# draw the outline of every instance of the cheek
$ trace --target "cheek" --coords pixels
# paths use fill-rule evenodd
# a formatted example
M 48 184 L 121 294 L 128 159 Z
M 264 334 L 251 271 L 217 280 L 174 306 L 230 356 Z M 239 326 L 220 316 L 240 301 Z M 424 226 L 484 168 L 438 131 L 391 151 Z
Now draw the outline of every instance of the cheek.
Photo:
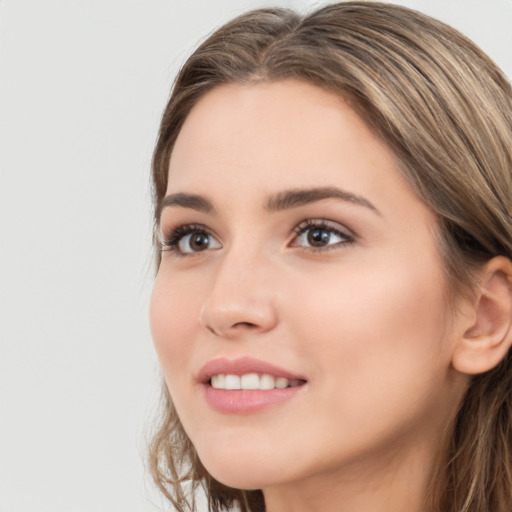
M 382 267 L 374 265 L 372 274 L 365 270 L 371 266 L 360 265 L 348 266 L 340 272 L 306 277 L 301 282 L 302 290 L 295 289 L 292 295 L 302 297 L 301 301 L 290 301 L 294 309 L 289 312 L 290 323 L 297 339 L 301 340 L 301 348 L 311 361 L 318 361 L 318 373 L 327 365 L 337 370 L 323 374 L 333 383 L 341 379 L 354 385 L 386 378 L 392 380 L 421 370 L 436 371 L 449 363 L 449 351 L 443 350 L 445 327 L 443 311 L 442 278 L 437 260 L 426 261 L 424 267 L 402 263 L 395 257 L 387 259 Z
M 169 279 L 163 271 L 156 278 L 151 298 L 150 309 L 150 322 L 151 332 L 156 351 L 166 380 L 169 385 L 172 377 L 179 376 L 179 372 L 173 371 L 178 368 L 182 368 L 184 363 L 189 359 L 193 344 L 193 337 L 192 333 L 199 319 L 198 301 L 191 300 L 184 291 L 189 289 L 175 279 Z
M 289 310 L 290 329 L 304 360 L 308 361 L 315 397 L 307 417 L 316 418 L 315 429 L 322 428 L 327 444 L 334 445 L 344 439 L 343 450 L 356 450 L 364 446 L 375 446 L 402 437 L 406 432 L 417 431 L 435 422 L 446 408 L 447 371 L 450 360 L 449 342 L 446 338 L 441 287 L 437 281 L 437 266 L 430 267 L 423 272 L 389 264 L 378 279 L 363 272 L 351 271 L 339 276 L 339 280 L 327 280 L 315 279 L 303 281 L 308 293 L 295 289 L 295 296 L 302 296 L 301 301 L 293 301 L 294 310 Z

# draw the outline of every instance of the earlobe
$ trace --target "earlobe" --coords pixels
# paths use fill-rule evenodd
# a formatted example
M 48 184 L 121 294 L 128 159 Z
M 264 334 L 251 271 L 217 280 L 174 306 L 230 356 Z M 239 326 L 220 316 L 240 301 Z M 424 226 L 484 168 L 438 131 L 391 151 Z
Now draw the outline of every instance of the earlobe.
M 512 343 L 512 262 L 507 258 L 500 256 L 492 259 L 483 267 L 479 284 L 472 307 L 471 315 L 464 318 L 471 318 L 471 324 L 462 329 L 462 334 L 454 349 L 452 360 L 453 367 L 460 372 L 467 374 L 478 374 L 483 373 L 497 366 L 506 355 Z

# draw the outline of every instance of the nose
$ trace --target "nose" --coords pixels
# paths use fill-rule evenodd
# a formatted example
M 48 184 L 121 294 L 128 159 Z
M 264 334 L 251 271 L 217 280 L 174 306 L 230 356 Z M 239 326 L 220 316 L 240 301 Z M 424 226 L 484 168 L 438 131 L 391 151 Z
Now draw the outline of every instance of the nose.
M 264 333 L 273 329 L 278 324 L 278 318 L 274 295 L 274 287 L 271 286 L 272 276 L 271 268 L 263 263 L 262 258 L 250 257 L 245 250 L 245 254 L 230 253 L 218 264 L 213 277 L 210 289 L 200 313 L 200 325 L 215 335 L 232 339 L 246 335 Z

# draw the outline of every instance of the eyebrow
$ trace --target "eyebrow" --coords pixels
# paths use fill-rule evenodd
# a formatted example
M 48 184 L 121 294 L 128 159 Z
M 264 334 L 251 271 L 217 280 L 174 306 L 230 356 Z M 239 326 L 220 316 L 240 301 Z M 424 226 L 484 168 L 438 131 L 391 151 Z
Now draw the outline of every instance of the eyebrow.
M 164 208 L 177 206 L 180 207 L 187 208 L 206 213 L 211 213 L 215 211 L 212 203 L 206 198 L 200 195 L 184 193 L 178 193 L 165 196 L 160 203 L 157 210 L 157 218 L 159 218 Z
M 305 205 L 311 203 L 327 199 L 336 199 L 365 207 L 380 215 L 379 210 L 369 201 L 363 197 L 335 187 L 320 187 L 322 188 L 296 189 L 281 192 L 269 198 L 265 207 L 268 211 L 280 211 Z
M 365 207 L 380 215 L 379 210 L 369 201 L 363 197 L 335 187 L 319 187 L 321 188 L 295 189 L 280 192 L 270 197 L 266 202 L 265 207 L 268 211 L 275 212 L 294 208 L 327 199 L 336 199 Z M 178 193 L 165 196 L 160 203 L 157 212 L 157 219 L 165 207 L 179 207 L 188 208 L 205 213 L 214 213 L 215 209 L 211 201 L 202 195 L 183 193 Z

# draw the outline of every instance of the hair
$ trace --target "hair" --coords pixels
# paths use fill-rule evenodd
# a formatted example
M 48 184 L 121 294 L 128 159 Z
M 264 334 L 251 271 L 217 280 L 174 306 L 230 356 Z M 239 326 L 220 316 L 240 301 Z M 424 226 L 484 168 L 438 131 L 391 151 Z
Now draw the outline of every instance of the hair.
M 459 32 L 434 19 L 410 9 L 378 2 L 356 1 L 326 6 L 304 16 L 287 9 L 260 9 L 240 16 L 210 35 L 189 58 L 178 75 L 163 117 L 153 159 L 153 179 L 156 233 L 159 205 L 166 191 L 171 151 L 186 117 L 199 99 L 220 84 L 249 84 L 293 79 L 305 81 L 341 96 L 397 155 L 403 176 L 436 217 L 438 243 L 449 288 L 456 293 L 475 288 L 475 271 L 495 255 L 512 258 L 512 89 L 505 75 L 481 50 Z M 512 360 L 510 353 L 494 370 L 473 377 L 453 425 L 446 426 L 453 431 L 447 456 L 432 478 L 429 500 L 433 511 L 456 512 L 503 512 L 512 510 Z M 235 505 L 243 512 L 265 511 L 262 493 L 229 488 L 216 481 L 202 465 L 193 446 L 182 427 L 165 385 L 162 420 L 150 446 L 150 469 L 157 485 L 178 511 L 195 510 L 194 499 L 187 494 L 203 485 L 211 512 L 226 510 Z

